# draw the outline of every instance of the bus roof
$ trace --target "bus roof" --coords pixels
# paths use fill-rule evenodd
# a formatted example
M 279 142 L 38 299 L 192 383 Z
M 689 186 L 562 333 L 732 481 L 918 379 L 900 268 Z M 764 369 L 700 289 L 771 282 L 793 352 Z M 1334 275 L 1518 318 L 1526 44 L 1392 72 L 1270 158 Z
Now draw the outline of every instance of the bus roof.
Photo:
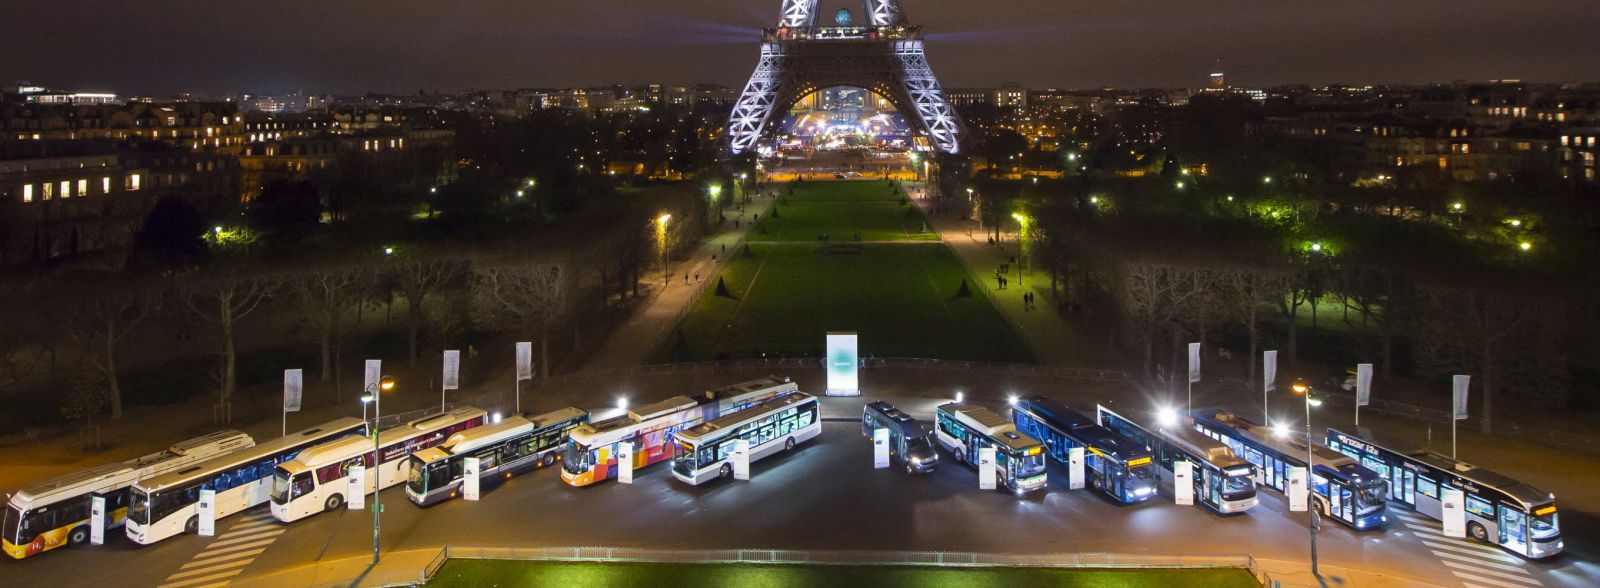
M 195 461 L 237 449 L 251 446 L 255 443 L 250 436 L 237 430 L 222 430 L 177 443 L 166 449 L 130 460 L 100 466 L 35 483 L 20 490 L 10 498 L 11 503 L 25 509 L 55 502 L 61 499 L 94 492 L 102 492 L 132 484 L 142 475 L 158 474 L 166 469 L 161 464 L 182 463 L 185 457 Z
M 914 418 L 888 403 L 883 401 L 873 401 L 864 406 L 864 410 L 869 412 L 879 417 L 887 427 L 893 429 L 902 436 L 915 437 L 923 437 L 929 432 L 925 426 Z
M 542 428 L 569 421 L 575 419 L 583 419 L 587 421 L 589 413 L 580 409 L 568 406 L 546 413 L 528 418 L 536 428 Z
M 784 387 L 798 389 L 790 377 L 774 375 L 770 375 L 765 377 L 726 386 L 704 392 L 704 397 L 709 400 L 715 400 L 732 398 L 751 393 L 764 391 L 771 388 Z
M 236 466 L 265 458 L 336 431 L 355 431 L 365 427 L 365 422 L 359 418 L 345 417 L 246 448 L 235 450 L 187 467 L 175 472 L 171 472 L 136 484 L 140 488 L 153 491 L 160 490 L 172 485 L 179 484 L 196 477 L 207 476 Z
M 537 426 L 527 418 L 519 416 L 511 416 L 498 423 L 476 427 L 455 433 L 437 447 L 445 449 L 447 453 L 452 454 L 467 451 L 504 440 L 533 432 Z
M 302 450 L 294 459 L 279 465 L 291 474 L 352 458 L 373 451 L 373 441 L 367 437 L 347 437 L 316 445 Z M 379 432 L 378 445 L 384 446 L 405 441 L 472 418 L 482 418 L 485 414 L 484 410 L 464 405 L 446 412 L 428 416 Z
M 638 423 L 693 407 L 702 402 L 680 395 L 655 403 L 638 407 L 628 413 L 628 416 Z
M 720 437 L 719 433 L 736 431 L 739 426 L 764 417 L 781 410 L 807 402 L 815 402 L 815 397 L 800 391 L 769 400 L 763 403 L 718 418 L 710 422 L 700 424 L 678 433 L 676 439 L 689 443 L 699 442 L 705 438 L 715 438 Z
M 1097 423 L 1078 412 L 1069 408 L 1050 398 L 1043 396 L 1033 396 L 1019 401 L 1018 407 L 1036 415 L 1053 427 L 1064 432 L 1070 432 L 1075 429 L 1086 427 L 1098 427 Z
M 1014 425 L 1003 417 L 986 407 L 979 405 L 953 402 L 938 406 L 937 410 L 951 414 L 954 419 L 988 437 L 1007 446 L 1010 450 L 1021 451 L 1041 446 L 1041 442 L 1026 435 L 1016 432 Z
M 1312 465 L 1333 473 L 1345 481 L 1381 478 L 1377 473 L 1361 465 L 1355 460 L 1321 443 L 1310 443 L 1303 433 L 1289 433 L 1281 437 L 1277 431 L 1254 423 L 1231 412 L 1219 411 L 1211 417 L 1195 415 L 1195 421 L 1220 430 L 1241 441 L 1276 453 L 1293 464 L 1304 466 L 1309 445 Z
M 1426 450 L 1397 451 L 1366 438 L 1341 432 L 1330 427 L 1329 432 L 1360 441 L 1378 448 L 1401 456 L 1461 478 L 1476 484 L 1504 492 L 1522 503 L 1528 508 L 1553 501 L 1553 494 L 1505 475 L 1456 460 L 1438 453 Z
M 1237 455 L 1226 445 L 1194 429 L 1193 419 L 1185 418 L 1182 426 L 1176 429 L 1161 429 L 1157 432 L 1171 443 L 1219 468 L 1226 468 L 1248 463 Z

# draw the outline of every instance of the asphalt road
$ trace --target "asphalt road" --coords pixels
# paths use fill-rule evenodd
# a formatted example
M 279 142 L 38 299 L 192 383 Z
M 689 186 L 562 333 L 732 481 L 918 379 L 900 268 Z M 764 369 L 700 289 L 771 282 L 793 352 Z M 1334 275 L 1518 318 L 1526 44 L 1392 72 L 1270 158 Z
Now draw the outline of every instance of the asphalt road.
M 978 489 L 975 470 L 954 465 L 945 454 L 940 468 L 929 476 L 909 477 L 901 469 L 872 470 L 870 445 L 854 422 L 829 421 L 820 438 L 794 452 L 754 463 L 750 482 L 722 481 L 694 488 L 675 481 L 662 463 L 641 472 L 632 486 L 611 482 L 585 489 L 565 486 L 554 469 L 524 475 L 491 489 L 476 503 L 457 499 L 424 510 L 409 503 L 401 486 L 384 492 L 383 542 L 385 550 L 410 550 L 450 544 L 472 546 L 605 546 L 691 549 L 772 548 L 803 550 L 930 550 L 1020 554 L 1078 552 L 1226 555 L 1248 554 L 1267 559 L 1304 560 L 1308 551 L 1305 513 L 1288 513 L 1285 499 L 1266 490 L 1260 506 L 1243 516 L 1221 517 L 1199 508 L 1172 505 L 1168 487 L 1160 499 L 1130 507 L 1116 505 L 1092 490 L 1067 490 L 1065 471 L 1052 464 L 1049 492 L 1024 498 Z M 219 522 L 217 538 L 182 536 L 143 549 L 119 537 L 104 546 L 68 548 L 27 560 L 0 563 L 7 585 L 71 586 L 208 586 L 269 574 L 313 563 L 371 554 L 371 511 L 327 512 L 285 527 L 270 519 L 264 507 Z M 1386 531 L 1359 533 L 1329 522 L 1318 537 L 1324 564 L 1359 568 L 1451 586 L 1533 587 L 1594 585 L 1596 567 L 1573 556 L 1532 563 L 1493 548 L 1437 536 L 1438 525 L 1395 508 Z M 853 418 L 862 401 L 827 399 L 827 416 Z M 937 400 L 899 401 L 916 416 L 927 417 Z

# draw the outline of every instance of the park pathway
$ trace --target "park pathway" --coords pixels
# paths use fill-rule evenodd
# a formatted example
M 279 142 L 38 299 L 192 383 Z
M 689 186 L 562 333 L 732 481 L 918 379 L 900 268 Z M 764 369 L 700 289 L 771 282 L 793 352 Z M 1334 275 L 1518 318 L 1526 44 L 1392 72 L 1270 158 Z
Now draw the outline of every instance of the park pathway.
M 759 214 L 767 214 L 776 199 L 769 197 L 756 197 L 742 213 L 730 214 L 721 231 L 703 242 L 686 258 L 670 265 L 668 285 L 660 289 L 615 330 L 584 364 L 583 370 L 598 370 L 637 366 L 650 363 L 654 354 L 681 320 L 703 290 L 709 287 L 729 257 L 726 252 L 736 250 L 754 225 L 753 219 Z M 697 273 L 700 279 L 697 283 L 692 279 Z M 683 280 L 684 275 L 691 276 L 689 281 Z

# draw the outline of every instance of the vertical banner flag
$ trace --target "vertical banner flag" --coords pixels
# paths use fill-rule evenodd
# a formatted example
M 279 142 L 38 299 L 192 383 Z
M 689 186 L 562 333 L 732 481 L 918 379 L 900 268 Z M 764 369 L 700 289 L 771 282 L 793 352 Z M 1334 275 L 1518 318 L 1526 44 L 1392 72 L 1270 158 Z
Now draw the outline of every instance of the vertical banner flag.
M 93 545 L 102 545 L 104 542 L 104 533 L 106 525 L 106 514 L 105 510 L 106 502 L 103 496 L 96 495 L 91 497 L 91 512 L 90 543 Z
M 1201 361 L 1200 354 L 1201 344 L 1197 342 L 1188 344 L 1188 354 L 1189 358 L 1188 375 L 1188 383 L 1196 383 L 1201 381 L 1200 376 L 1200 365 Z
M 1193 463 L 1186 460 L 1178 460 L 1173 462 L 1174 470 L 1174 492 L 1175 504 L 1185 506 L 1194 505 Z
M 1442 519 L 1443 533 L 1447 536 L 1455 538 L 1466 538 L 1466 513 L 1464 507 L 1464 492 L 1460 489 L 1441 485 Z
M 215 535 L 215 490 L 202 488 L 199 492 L 198 513 L 198 535 L 208 537 Z
M 348 510 L 364 510 L 365 491 L 364 484 L 365 467 L 359 464 L 350 466 L 346 480 L 346 502 Z
M 633 450 L 633 444 L 631 440 L 618 443 L 616 453 L 616 457 L 618 464 L 618 481 L 623 484 L 633 484 L 633 478 L 634 461 Z
M 1373 364 L 1367 363 L 1357 365 L 1356 386 L 1357 406 L 1368 406 L 1370 399 L 1371 383 L 1373 368 Z
M 860 396 L 858 370 L 859 366 L 858 353 L 858 335 L 853 332 L 831 332 L 826 334 L 826 386 L 825 393 L 829 396 Z
M 874 469 L 881 469 L 890 467 L 889 442 L 889 433 L 888 429 L 882 428 L 875 428 L 873 431 Z
M 532 342 L 516 342 L 516 376 L 518 380 L 531 380 L 533 377 Z
M 1277 374 L 1277 366 L 1278 350 L 1269 350 L 1263 352 L 1263 379 L 1264 391 L 1269 392 L 1275 389 L 1275 382 Z
M 381 379 L 381 360 L 375 359 L 369 359 L 365 361 L 363 391 L 377 393 L 379 383 Z
M 477 501 L 480 497 L 480 469 L 481 463 L 479 458 L 475 457 L 466 457 L 463 461 L 462 495 L 465 500 L 470 501 Z
M 460 382 L 460 350 L 445 350 L 443 353 L 443 377 L 442 381 L 444 390 L 454 390 L 459 388 Z
M 1305 467 L 1290 467 L 1289 488 L 1290 511 L 1297 512 L 1307 511 L 1308 506 L 1307 481 L 1306 477 L 1307 471 Z
M 750 472 L 750 445 L 748 440 L 742 439 L 735 441 L 733 458 L 734 472 L 734 478 L 737 480 L 749 480 Z
M 1083 489 L 1085 484 L 1084 477 L 1085 454 L 1084 447 L 1073 447 L 1069 449 L 1069 489 Z
M 996 457 L 996 450 L 992 447 L 983 447 L 978 450 L 979 462 L 979 483 L 980 489 L 987 490 L 994 490 L 997 486 Z
M 289 369 L 284 371 L 284 412 L 296 412 L 301 411 L 303 387 L 303 369 Z
M 1453 378 L 1453 419 L 1458 421 L 1468 419 L 1468 409 L 1467 404 L 1470 379 L 1470 375 L 1455 375 Z

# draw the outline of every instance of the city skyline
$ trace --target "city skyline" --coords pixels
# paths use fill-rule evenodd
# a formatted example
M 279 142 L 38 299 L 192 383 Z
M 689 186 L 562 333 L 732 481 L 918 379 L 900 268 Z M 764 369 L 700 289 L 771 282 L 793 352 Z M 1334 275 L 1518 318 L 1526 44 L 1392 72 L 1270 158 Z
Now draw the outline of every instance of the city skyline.
M 7 25 L 6 44 L 29 50 L 0 52 L 0 80 L 133 94 L 292 90 L 343 93 L 648 83 L 739 85 L 756 57 L 747 47 L 777 17 L 771 3 L 721 0 L 648 8 L 641 0 L 616 0 L 602 9 L 570 2 L 536 6 L 497 2 L 459 7 L 386 8 L 364 0 L 328 7 L 295 0 L 266 15 L 241 6 L 204 7 L 187 0 L 170 2 L 161 10 L 96 0 L 75 2 L 90 18 L 75 19 L 70 27 Z M 1558 1 L 1519 3 L 1422 1 L 1395 6 L 1362 0 L 1333 7 L 1256 7 L 1237 0 L 1209 4 L 1203 15 L 1181 6 L 987 3 L 982 7 L 932 0 L 906 6 L 911 16 L 930 36 L 930 54 L 948 87 L 991 86 L 1014 81 L 1033 88 L 1201 87 L 1215 60 L 1222 59 L 1230 81 L 1239 86 L 1445 83 L 1456 80 L 1517 79 L 1533 82 L 1579 82 L 1600 79 L 1600 44 L 1583 30 L 1600 19 L 1600 5 Z M 60 11 L 60 4 L 21 0 L 11 7 L 9 23 L 49 23 Z M 858 2 L 822 1 L 827 15 L 840 6 L 859 11 Z M 1061 57 L 1053 59 L 1019 59 L 1024 54 Z

